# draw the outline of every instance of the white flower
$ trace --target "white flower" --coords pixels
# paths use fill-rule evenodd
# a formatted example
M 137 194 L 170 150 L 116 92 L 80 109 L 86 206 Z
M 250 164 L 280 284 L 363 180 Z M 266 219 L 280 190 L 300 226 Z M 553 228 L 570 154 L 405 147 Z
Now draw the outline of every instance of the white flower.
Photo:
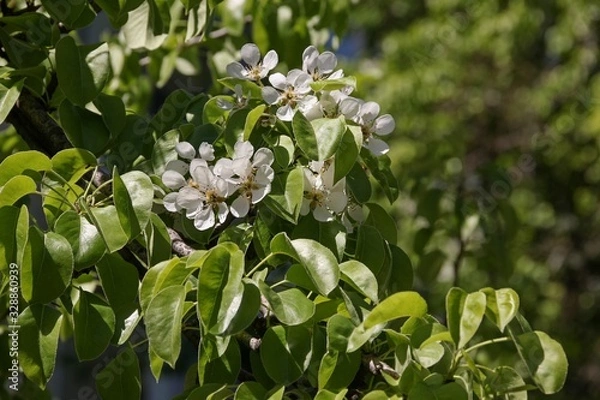
M 303 71 L 310 75 L 314 81 L 326 79 L 337 79 L 343 77 L 343 71 L 340 70 L 333 72 L 337 64 L 337 58 L 332 52 L 326 51 L 320 54 L 318 50 L 313 46 L 309 46 L 304 50 L 302 57 L 302 67 Z
M 270 50 L 260 63 L 261 54 L 257 46 L 251 42 L 243 46 L 241 50 L 241 56 L 244 64 L 237 62 L 233 62 L 226 66 L 227 73 L 231 76 L 236 78 L 247 79 L 254 81 L 259 81 L 265 77 L 278 64 L 278 55 L 274 50 Z
M 364 221 L 365 217 L 363 209 L 361 205 L 352 201 L 350 201 L 347 206 L 347 207 L 342 216 L 341 220 L 343 225 L 345 226 L 348 233 L 353 233 L 355 223 L 360 223 Z
M 234 147 L 234 157 L 231 163 L 231 167 L 233 174 L 230 180 L 235 183 L 240 194 L 238 198 L 231 203 L 231 212 L 235 217 L 240 218 L 246 216 L 252 204 L 256 204 L 269 194 L 271 189 L 271 184 L 274 178 L 274 172 L 271 165 L 275 159 L 271 150 L 266 148 L 260 148 L 254 154 L 254 149 L 250 142 L 238 141 Z
M 326 162 L 311 161 L 308 167 L 304 169 L 305 186 L 304 191 L 304 198 L 300 213 L 306 216 L 311 210 L 315 219 L 322 222 L 330 221 L 334 219 L 336 214 L 341 213 L 347 205 L 348 199 L 345 193 L 345 178 L 340 179 L 337 183 L 333 184 L 334 176 L 334 171 L 333 164 Z
M 326 118 L 336 118 L 342 115 L 349 119 L 355 116 L 358 112 L 360 105 L 356 99 L 349 97 L 349 94 L 355 89 L 351 86 L 347 86 L 342 89 L 330 91 L 325 91 L 321 93 L 319 100 L 312 108 L 305 113 L 307 119 L 312 120 L 325 117 Z
M 385 136 L 390 134 L 395 128 L 395 122 L 392 116 L 388 114 L 378 116 L 380 111 L 380 106 L 375 102 L 362 102 L 356 99 L 348 98 L 345 102 L 349 109 L 353 102 L 358 102 L 359 108 L 356 114 L 352 119 L 361 126 L 363 138 L 363 146 L 369 149 L 373 154 L 377 156 L 385 154 L 389 151 L 389 146 L 377 136 Z
M 264 87 L 262 90 L 263 99 L 269 104 L 275 104 L 280 105 L 276 113 L 278 118 L 283 121 L 291 121 L 295 112 L 299 109 L 302 113 L 306 113 L 317 103 L 317 99 L 314 95 L 310 95 L 311 89 L 310 84 L 312 81 L 311 77 L 305 72 L 298 69 L 289 70 L 287 77 L 280 73 L 273 74 L 268 78 L 273 87 Z

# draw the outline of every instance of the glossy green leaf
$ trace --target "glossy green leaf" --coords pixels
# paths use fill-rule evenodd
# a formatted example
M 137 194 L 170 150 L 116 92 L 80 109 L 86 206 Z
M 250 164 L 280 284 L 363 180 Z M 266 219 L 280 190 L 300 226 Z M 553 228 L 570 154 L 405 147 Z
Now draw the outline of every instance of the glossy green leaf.
M 330 391 L 326 389 L 322 389 L 317 392 L 317 393 L 314 399 L 315 400 L 343 400 L 347 397 L 345 396 L 348 391 L 348 389 L 344 389 L 336 393 Z
M 259 280 L 259 287 L 261 292 L 267 300 L 272 311 L 275 315 L 283 324 L 291 326 L 299 325 L 309 320 L 314 315 L 315 311 L 314 303 L 307 298 L 306 295 L 299 290 L 294 288 L 280 292 L 276 292 L 263 282 Z
M 446 308 L 448 328 L 454 341 L 459 349 L 463 348 L 475 334 L 480 325 L 486 310 L 486 295 L 482 292 L 476 292 L 468 294 L 463 290 L 459 288 L 451 288 L 446 297 Z
M 328 159 L 335 154 L 346 129 L 345 121 L 340 118 L 336 119 L 323 118 L 311 121 L 308 121 L 302 113 L 296 113 L 293 118 L 292 125 L 294 136 L 300 149 L 304 152 L 309 159 L 321 161 Z
M 61 90 L 69 100 L 75 104 L 82 106 L 96 98 L 106 83 L 110 73 L 110 64 L 108 46 L 106 43 L 99 45 L 78 46 L 73 38 L 69 36 L 65 36 L 56 44 L 57 76 Z
M 35 181 L 27 175 L 20 175 L 14 177 L 7 182 L 4 186 L 0 187 L 0 207 L 12 205 L 20 199 L 25 196 L 36 192 L 37 187 Z
M 165 223 L 156 214 L 151 213 L 150 218 L 150 222 L 146 225 L 144 237 L 146 243 L 147 257 L 148 255 L 147 264 L 150 265 L 154 265 L 162 261 L 169 259 L 171 255 L 171 240 Z
M 215 358 L 207 363 L 204 374 L 204 382 L 232 384 L 236 382 L 241 368 L 241 356 L 239 346 L 237 340 L 229 340 L 229 343 L 224 353 L 220 356 Z
M 65 290 L 70 282 L 73 270 L 73 255 L 68 241 L 60 235 L 53 232 L 43 233 L 33 225 L 29 229 L 27 242 L 24 249 L 21 271 L 21 294 L 28 303 L 48 303 L 60 296 Z
M 140 304 L 143 312 L 147 309 L 148 305 L 154 296 L 165 288 L 173 286 L 183 286 L 186 280 L 193 270 L 186 268 L 185 262 L 181 261 L 176 257 L 162 262 L 161 262 L 149 268 L 144 277 L 139 292 Z
M 174 129 L 167 132 L 158 138 L 152 150 L 152 154 L 151 158 L 152 162 L 152 166 L 155 174 L 160 175 L 164 172 L 166 164 L 170 161 L 179 159 L 174 147 L 180 142 L 180 135 L 178 130 Z
M 60 151 L 53 156 L 51 160 L 52 164 L 52 170 L 68 181 L 72 179 L 76 181 L 84 174 L 88 167 L 93 167 L 97 165 L 97 161 L 94 154 L 84 149 L 74 148 L 66 149 Z
M 390 400 L 389 396 L 384 391 L 380 390 L 373 390 L 366 394 L 362 399 L 365 400 Z
M 32 68 L 44 62 L 48 55 L 48 53 L 45 47 L 32 44 L 27 41 L 21 40 L 17 36 L 9 35 L 3 27 L 0 31 L 0 41 L 5 51 L 6 56 L 12 65 L 21 69 L 28 68 Z
M 93 265 L 105 254 L 106 248 L 98 229 L 86 219 L 83 215 L 78 215 L 74 210 L 68 210 L 59 216 L 54 225 L 54 231 L 64 237 L 69 243 L 73 252 L 74 262 L 74 269 L 79 270 Z
M 397 233 L 398 229 L 394 220 L 382 206 L 376 203 L 367 203 L 366 205 L 369 210 L 369 214 L 365 222 L 366 223 L 376 228 L 381 234 L 383 238 L 391 244 L 397 244 Z
M 444 347 L 438 342 L 432 342 L 424 346 L 414 349 L 414 354 L 417 361 L 425 368 L 429 368 L 436 364 L 441 360 L 444 355 Z
M 319 366 L 318 375 L 318 385 L 320 389 L 324 388 L 335 391 L 342 390 L 350 385 L 359 369 L 361 362 L 361 356 L 360 352 L 347 353 L 327 352 L 323 357 Z
M 286 233 L 281 232 L 272 239 L 270 246 L 273 253 L 280 254 L 284 254 L 291 257 L 299 262 L 303 266 L 313 282 L 318 289 L 320 294 L 326 296 L 337 287 L 340 276 L 340 271 L 335 257 L 331 251 L 319 243 L 308 239 L 300 239 L 290 240 Z
M 12 263 L 16 262 L 17 243 L 15 234 L 17 227 L 19 216 L 19 209 L 15 207 L 6 206 L 0 208 L 0 220 L 5 228 L 5 229 L 0 230 L 0 272 L 7 275 L 9 266 Z
M 563 386 L 565 382 L 568 370 L 568 361 L 565 353 L 561 345 L 544 332 L 538 331 L 524 333 L 516 336 L 511 333 L 511 336 L 516 345 L 520 357 L 525 364 L 535 383 L 542 392 L 546 394 L 552 394 L 558 392 Z
M 110 140 L 110 132 L 104 123 L 101 116 L 80 106 L 74 104 L 68 100 L 64 100 L 60 105 L 58 111 L 61 124 L 64 129 L 66 135 L 72 145 L 89 151 L 98 156 L 104 152 Z
M 464 388 L 455 382 L 448 383 L 441 386 L 430 386 L 419 381 L 408 394 L 410 399 L 421 400 L 427 400 L 431 399 L 442 400 L 467 400 L 469 397 Z
M 265 369 L 271 379 L 284 385 L 288 385 L 299 379 L 308 367 L 312 352 L 312 340 L 310 331 L 306 328 L 301 326 L 289 327 L 278 325 L 268 329 L 264 336 L 260 349 L 260 356 Z
M 115 316 L 113 311 L 106 302 L 94 294 L 81 290 L 79 294 L 79 299 L 73 309 L 73 318 L 75 347 L 78 358 L 80 361 L 94 359 L 101 355 L 107 347 L 114 333 L 115 327 Z
M 399 291 L 410 290 L 413 286 L 413 275 L 414 277 L 413 267 L 410 259 L 408 256 L 400 247 L 390 244 L 389 248 L 392 256 L 391 273 L 390 281 L 388 285 L 389 293 L 394 293 Z
M 252 381 L 248 381 L 246 382 L 242 382 L 237 388 L 235 394 L 234 400 L 255 400 L 259 399 L 261 400 L 267 398 L 267 391 L 260 383 Z
M 177 89 L 170 93 L 159 110 L 150 122 L 150 127 L 155 133 L 158 138 L 181 123 L 184 119 L 186 110 L 192 100 L 192 95 L 184 89 Z
M 261 298 L 259 289 L 254 283 L 248 280 L 243 280 L 243 294 L 239 309 L 224 333 L 232 335 L 241 332 L 251 325 L 257 316 L 261 305 Z
M 145 315 L 145 324 L 150 346 L 156 354 L 173 368 L 179 356 L 181 348 L 181 324 L 185 295 L 185 288 L 182 286 L 171 286 L 162 290 L 154 296 L 148 305 Z
M 104 93 L 100 93 L 94 100 L 94 104 L 100 113 L 106 126 L 111 134 L 112 137 L 116 137 L 126 125 L 126 115 L 125 106 L 122 99 L 117 96 L 108 95 Z
M 360 151 L 362 139 L 362 134 L 358 128 L 358 137 L 353 133 L 357 130 L 348 128 L 342 136 L 335 154 L 334 175 L 334 182 L 336 182 L 348 175 L 354 166 L 358 158 Z
M 281 167 L 284 168 L 290 165 L 294 159 L 295 150 L 295 146 L 293 140 L 288 136 L 284 135 L 280 135 L 273 139 L 266 139 L 270 145 L 270 147 L 274 154 L 275 159 L 275 163 Z
M 85 2 L 71 2 L 63 0 L 55 1 L 57 0 L 41 0 L 41 2 L 47 12 L 55 19 L 62 22 L 70 28 L 82 14 L 87 5 Z
M 276 175 L 272 184 L 271 191 L 267 197 L 263 201 L 267 207 L 279 216 L 292 223 L 297 223 L 304 194 L 304 177 L 302 167 L 297 167 L 286 173 L 280 173 Z
M 355 200 L 360 203 L 364 203 L 369 201 L 371 197 L 372 189 L 370 181 L 367 175 L 365 170 L 361 164 L 355 163 L 346 178 L 347 185 Z
M 113 176 L 113 183 L 114 201 L 117 211 L 120 223 L 125 233 L 131 238 L 135 238 L 146 226 L 150 218 L 150 214 L 154 195 L 153 185 L 149 177 L 141 171 L 132 171 L 125 174 L 121 177 L 115 168 Z
M 0 83 L 0 124 L 3 123 L 11 110 L 16 103 L 18 99 L 24 83 L 24 79 L 15 83 L 8 87 Z
M 133 311 L 132 306 L 137 296 L 139 280 L 137 270 L 135 266 L 125 261 L 118 254 L 106 254 L 102 259 L 97 262 L 96 267 L 97 272 L 100 279 L 103 291 L 111 307 L 117 316 L 121 315 L 124 312 L 130 313 Z
M 379 184 L 383 190 L 390 203 L 394 202 L 397 198 L 399 193 L 399 188 L 397 178 L 392 174 L 391 161 L 387 155 L 374 156 L 370 151 L 363 147 L 360 154 L 362 159 L 370 171 L 372 175 Z
M 129 240 L 128 236 L 121 225 L 116 207 L 112 205 L 100 208 L 94 207 L 90 209 L 90 216 L 92 221 L 97 228 L 106 246 L 110 253 L 114 252 L 124 247 Z
M 242 277 L 244 270 L 244 254 L 239 250 L 231 251 L 228 245 L 220 244 L 210 250 L 205 257 L 198 280 L 198 313 L 204 326 L 213 333 L 223 333 L 231 323 L 239 310 L 241 301 L 243 297 Z
M 356 290 L 369 298 L 376 303 L 378 302 L 378 285 L 376 277 L 367 266 L 360 262 L 355 260 L 349 260 L 339 265 L 342 280 L 348 283 Z
M 230 90 L 234 91 L 236 85 L 240 85 L 242 88 L 242 92 L 247 95 L 250 91 L 251 97 L 258 98 L 262 98 L 262 92 L 260 87 L 255 83 L 249 80 L 230 77 L 226 77 L 218 80 L 218 82 L 222 84 Z
M 123 25 L 121 29 L 128 47 L 132 49 L 142 49 L 153 50 L 159 47 L 166 39 L 168 27 L 164 27 L 164 23 L 154 1 L 144 1 L 141 5 L 129 13 L 127 22 Z
M 95 376 L 95 382 L 98 393 L 103 399 L 126 399 L 136 400 L 141 398 L 141 376 L 139 362 L 137 355 L 131 346 L 126 346 L 112 361 Z
M 263 103 L 250 111 L 247 115 L 244 127 L 244 132 L 243 138 L 246 142 L 249 140 L 252 132 L 261 119 L 266 107 Z
M 386 245 L 381 235 L 377 229 L 368 225 L 361 225 L 359 228 L 355 256 L 356 259 L 366 265 L 372 272 L 376 276 L 380 273 L 384 265 L 386 258 Z
M 52 164 L 49 158 L 41 152 L 32 150 L 20 151 L 5 158 L 0 165 L 0 186 L 4 185 L 15 176 L 23 174 L 26 170 L 41 171 L 46 171 L 52 169 Z
M 399 318 L 411 316 L 412 317 L 422 317 L 427 311 L 427 305 L 424 299 L 416 292 L 407 291 L 394 294 L 380 302 L 369 314 L 364 321 L 364 327 L 368 329 L 377 325 Z
M 493 372 L 485 379 L 484 386 L 489 389 L 490 394 L 500 396 L 506 394 L 505 397 L 511 400 L 527 400 L 527 390 L 515 391 L 527 387 L 522 377 L 518 374 L 516 370 L 508 366 L 499 366 L 493 370 Z
M 10 335 L 12 332 L 9 324 L 9 339 L 16 340 L 18 349 L 18 360 L 23 371 L 27 378 L 43 389 L 52 376 L 54 371 L 59 336 L 62 320 L 62 314 L 54 308 L 48 305 L 34 304 L 24 309 L 14 324 L 20 325 L 17 336 Z
M 337 221 L 324 222 L 316 221 L 311 214 L 300 219 L 292 234 L 292 239 L 302 238 L 307 239 L 311 239 L 322 244 L 334 253 L 340 262 L 343 258 L 346 247 L 347 235 L 347 229 L 341 222 Z
M 342 89 L 348 86 L 356 87 L 356 78 L 351 76 L 347 76 L 349 77 L 344 77 L 336 79 L 330 79 L 315 81 L 310 84 L 311 88 L 315 91 L 323 91 L 321 90 L 329 91 Z
M 515 317 L 519 310 L 520 302 L 518 294 L 512 289 L 506 288 L 495 290 L 491 288 L 485 288 L 481 290 L 486 296 L 486 314 L 503 333 L 506 326 Z

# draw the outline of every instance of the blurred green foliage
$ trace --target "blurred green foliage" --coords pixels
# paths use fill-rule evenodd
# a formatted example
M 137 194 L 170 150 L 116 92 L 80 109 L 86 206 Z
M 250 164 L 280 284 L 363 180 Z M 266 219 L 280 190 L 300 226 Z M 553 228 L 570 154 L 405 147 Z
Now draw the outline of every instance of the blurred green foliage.
M 600 397 L 600 246 L 600 158 L 600 64 L 599 60 L 600 4 L 592 0 L 470 1 L 466 0 L 392 1 L 365 1 L 352 11 L 354 37 L 364 41 L 364 55 L 354 66 L 361 74 L 359 88 L 397 118 L 397 130 L 393 136 L 390 156 L 402 190 L 400 200 L 392 207 L 399 227 L 399 245 L 407 251 L 415 263 L 418 289 L 428 294 L 435 310 L 449 287 L 457 284 L 468 290 L 489 285 L 495 287 L 512 286 L 521 296 L 521 306 L 534 325 L 552 332 L 565 347 L 571 366 L 565 389 L 551 398 L 564 399 Z

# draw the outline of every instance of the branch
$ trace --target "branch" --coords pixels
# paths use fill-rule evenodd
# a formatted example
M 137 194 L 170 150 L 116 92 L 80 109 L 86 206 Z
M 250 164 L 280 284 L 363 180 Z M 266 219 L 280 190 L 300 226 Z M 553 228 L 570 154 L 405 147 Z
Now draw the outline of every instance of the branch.
M 171 240 L 172 246 L 171 246 L 174 253 L 181 257 L 187 256 L 192 253 L 194 249 L 186 243 L 184 241 L 181 237 L 178 232 L 171 228 L 167 227 L 168 234 Z
M 371 373 L 375 375 L 385 373 L 390 376 L 394 379 L 399 379 L 400 377 L 397 371 L 386 363 L 382 361 L 375 356 L 371 355 L 364 355 L 363 358 L 363 362 L 368 368 Z

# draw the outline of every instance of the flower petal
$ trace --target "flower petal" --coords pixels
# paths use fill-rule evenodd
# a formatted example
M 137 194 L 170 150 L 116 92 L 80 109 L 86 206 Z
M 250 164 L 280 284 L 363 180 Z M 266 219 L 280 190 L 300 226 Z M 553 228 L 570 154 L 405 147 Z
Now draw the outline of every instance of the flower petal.
M 334 70 L 337 65 L 337 58 L 332 52 L 326 51 L 319 55 L 317 59 L 317 66 L 320 74 L 330 74 Z
M 377 156 L 385 154 L 389 151 L 389 146 L 383 141 L 379 139 L 372 137 L 367 142 L 363 144 L 363 146 L 370 150 L 375 156 Z
M 289 104 L 284 106 L 277 109 L 276 114 L 278 118 L 282 121 L 292 121 L 294 115 L 294 111 L 290 105 Z
M 206 142 L 201 143 L 201 144 L 199 148 L 199 152 L 200 158 L 205 160 L 208 161 L 212 161 L 215 159 L 213 146 L 210 143 Z
M 180 190 L 177 197 L 176 202 L 178 206 L 184 209 L 189 210 L 196 210 L 202 203 L 203 195 L 197 190 L 193 188 L 189 187 L 185 187 Z
M 265 77 L 267 72 L 275 68 L 278 62 L 278 54 L 273 50 L 269 50 L 271 51 L 268 51 L 263 59 L 262 65 L 265 72 Z M 261 74 L 262 76 L 262 72 L 261 70 Z
M 198 230 L 202 231 L 207 230 L 211 228 L 215 225 L 215 217 L 211 207 L 205 207 L 194 217 L 194 225 Z
M 245 141 L 239 140 L 235 143 L 234 148 L 234 154 L 233 159 L 245 158 L 249 160 L 252 156 L 254 149 L 253 145 L 248 141 Z
M 312 45 L 305 49 L 302 55 L 302 69 L 306 72 L 311 74 L 315 69 L 317 65 L 316 61 L 319 54 L 318 50 Z
M 229 64 L 228 64 L 226 68 L 226 71 L 228 75 L 235 78 L 246 79 L 247 77 L 247 72 L 245 68 L 238 62 L 233 62 Z
M 330 211 L 325 207 L 320 205 L 317 205 L 313 211 L 313 215 L 316 220 L 322 222 L 328 222 L 333 220 L 334 218 Z
M 307 215 L 310 211 L 310 200 L 306 198 L 303 198 L 301 207 L 300 212 L 301 215 Z
M 273 87 L 283 91 L 287 88 L 288 82 L 287 78 L 282 74 L 280 73 L 275 73 L 269 76 L 269 81 Z
M 177 190 L 188 183 L 183 176 L 179 172 L 172 170 L 166 170 L 162 175 L 161 179 L 165 185 L 171 189 Z
M 256 189 L 252 190 L 252 201 L 251 199 L 252 204 L 255 204 L 261 201 L 270 193 L 271 189 L 271 185 L 267 184 Z
M 326 201 L 327 205 L 333 212 L 338 213 L 342 212 L 346 207 L 348 200 L 347 196 L 342 192 L 331 192 Z
M 228 179 L 233 176 L 232 160 L 225 158 L 220 158 L 215 164 L 213 168 L 213 173 L 217 176 L 224 179 Z
M 279 100 L 279 96 L 280 96 L 279 92 L 272 87 L 267 86 L 262 88 L 262 96 L 265 101 L 269 104 L 276 104 Z
M 176 203 L 176 200 L 178 196 L 178 192 L 171 192 L 163 197 L 163 205 L 166 210 L 170 212 L 179 212 L 180 210 Z
M 241 56 L 244 62 L 252 67 L 257 66 L 260 59 L 260 51 L 256 45 L 252 43 L 246 43 L 241 49 Z
M 350 119 L 354 117 L 358 114 L 360 107 L 360 101 L 352 97 L 347 97 L 341 101 L 340 106 L 340 111 L 345 117 Z
M 217 213 L 218 222 L 219 224 L 223 224 L 227 218 L 227 217 L 229 213 L 229 207 L 224 203 L 219 203 Z
M 166 170 L 172 170 L 184 175 L 189 171 L 189 167 L 188 163 L 185 162 L 180 160 L 171 160 L 166 164 L 165 169 Z
M 377 118 L 374 123 L 373 128 L 373 132 L 377 134 L 382 136 L 387 135 L 394 131 L 395 127 L 395 121 L 393 117 L 389 114 L 385 114 Z
M 242 195 L 235 199 L 231 205 L 230 208 L 231 213 L 237 218 L 242 218 L 246 216 L 248 212 L 250 207 L 250 203 L 248 200 L 248 198 Z
M 208 187 L 212 186 L 212 181 L 215 175 L 211 171 L 208 166 L 203 165 L 199 163 L 195 168 L 192 165 L 190 168 L 190 174 L 195 182 L 204 187 L 200 189 L 208 188 Z
M 259 167 L 265 165 L 270 165 L 274 162 L 274 157 L 273 153 L 270 149 L 266 148 L 261 148 L 256 151 L 256 152 L 253 157 L 252 167 Z
M 187 160 L 192 160 L 196 155 L 196 151 L 193 146 L 193 145 L 188 142 L 179 142 L 175 147 L 175 149 L 179 156 Z
M 370 101 L 361 105 L 360 111 L 359 113 L 363 120 L 363 121 L 367 123 L 372 121 L 376 118 L 380 111 L 380 107 L 376 102 Z

